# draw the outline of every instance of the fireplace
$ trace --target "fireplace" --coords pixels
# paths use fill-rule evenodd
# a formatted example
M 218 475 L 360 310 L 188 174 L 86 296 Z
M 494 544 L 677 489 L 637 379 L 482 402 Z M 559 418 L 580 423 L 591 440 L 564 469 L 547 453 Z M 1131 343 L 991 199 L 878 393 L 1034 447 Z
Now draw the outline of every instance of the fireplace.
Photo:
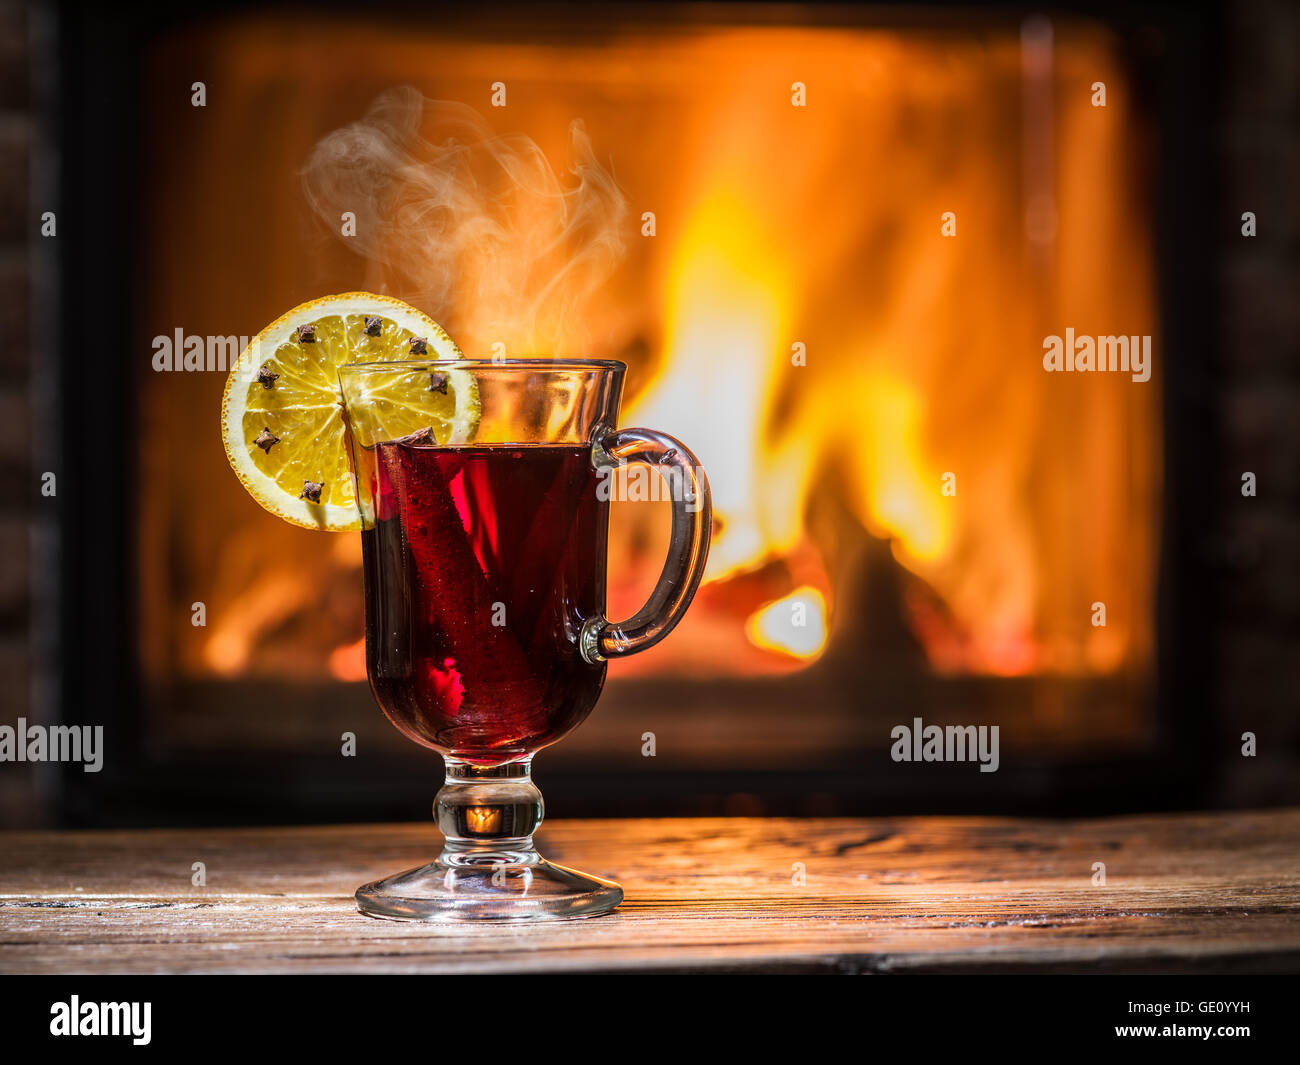
M 122 193 L 123 215 L 94 221 L 88 243 L 131 233 L 129 263 L 89 299 L 123 330 L 116 418 L 66 411 L 94 479 L 81 501 L 130 500 L 118 525 L 80 548 L 85 571 L 112 575 L 130 621 L 108 644 L 83 638 L 101 608 L 67 592 L 68 632 L 117 693 L 113 706 L 133 754 L 117 771 L 119 803 L 170 796 L 185 819 L 406 816 L 432 793 L 437 761 L 400 738 L 375 707 L 364 678 L 358 537 L 304 533 L 260 512 L 228 471 L 216 428 L 221 352 L 295 304 L 323 293 L 376 286 L 419 303 L 475 354 L 492 354 L 499 337 L 458 323 L 456 304 L 401 288 L 419 269 L 391 275 L 321 227 L 305 206 L 300 171 L 321 136 L 363 119 L 374 98 L 397 85 L 476 107 L 499 133 L 526 133 L 561 167 L 576 118 L 627 196 L 626 259 L 582 313 L 587 353 L 629 364 L 623 424 L 656 426 L 690 441 L 711 474 L 717 517 L 709 573 L 686 622 L 657 649 L 614 666 L 599 708 L 573 736 L 537 758 L 537 772 L 558 812 L 875 812 L 969 799 L 987 810 L 1035 801 L 1096 809 L 1113 774 L 1142 774 L 1155 804 L 1188 794 L 1186 746 L 1197 736 L 1195 641 L 1172 609 L 1191 565 L 1166 530 L 1196 508 L 1187 471 L 1198 451 L 1184 385 L 1196 374 L 1196 331 L 1168 310 L 1191 291 L 1178 266 L 1187 246 L 1167 212 L 1195 195 L 1195 180 L 1170 173 L 1192 135 L 1170 117 L 1194 50 L 1175 27 L 1077 15 L 748 5 L 556 10 L 543 19 L 523 4 L 500 18 L 435 20 L 413 8 L 318 16 L 248 8 L 152 28 L 122 46 L 137 111 L 109 124 L 131 163 L 102 178 Z M 614 505 L 608 612 L 628 616 L 652 586 L 667 535 L 666 505 L 645 501 Z M 892 730 L 923 723 L 1000 727 L 1000 772 L 892 760 Z M 1149 374 L 1046 371 L 1045 343 L 1069 336 L 1149 338 Z M 158 337 L 206 340 L 204 369 L 157 369 Z M 79 93 L 69 122 L 96 141 L 96 103 Z M 118 461 L 111 470 L 86 447 L 97 435 Z M 356 736 L 358 758 L 338 757 L 343 734 Z

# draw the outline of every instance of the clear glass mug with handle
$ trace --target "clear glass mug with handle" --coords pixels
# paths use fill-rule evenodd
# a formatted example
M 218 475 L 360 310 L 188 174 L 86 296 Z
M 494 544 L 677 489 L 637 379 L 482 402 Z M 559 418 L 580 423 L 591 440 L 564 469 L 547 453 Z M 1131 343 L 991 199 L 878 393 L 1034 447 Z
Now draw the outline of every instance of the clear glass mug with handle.
M 443 755 L 446 779 L 434 802 L 435 821 L 445 836 L 444 850 L 434 862 L 364 886 L 355 893 L 360 911 L 377 917 L 417 920 L 574 918 L 608 912 L 624 897 L 618 884 L 547 862 L 532 842 L 543 815 L 542 796 L 530 778 L 532 757 L 576 728 L 595 706 L 610 660 L 643 651 L 663 639 L 683 617 L 704 574 L 712 510 L 706 474 L 686 445 L 653 429 L 616 429 L 625 366 L 617 361 L 464 359 L 348 364 L 339 372 L 362 527 L 368 676 L 385 716 L 407 737 Z M 673 514 L 668 557 L 650 599 L 632 618 L 617 624 L 605 618 L 605 577 L 609 503 L 618 467 L 644 462 L 662 474 Z M 445 424 L 411 432 L 410 411 L 451 401 L 457 401 Z

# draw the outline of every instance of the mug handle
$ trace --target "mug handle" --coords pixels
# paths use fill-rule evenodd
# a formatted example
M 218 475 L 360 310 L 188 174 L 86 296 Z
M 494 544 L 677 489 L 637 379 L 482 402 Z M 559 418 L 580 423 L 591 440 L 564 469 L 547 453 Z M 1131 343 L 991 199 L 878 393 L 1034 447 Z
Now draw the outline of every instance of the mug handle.
M 580 649 L 585 660 L 593 664 L 647 650 L 668 635 L 683 617 L 701 582 L 707 558 L 712 528 L 711 497 L 707 475 L 692 452 L 676 438 L 653 430 L 634 428 L 606 432 L 594 441 L 592 455 L 596 467 L 606 471 L 606 484 L 612 483 L 612 470 L 631 462 L 643 462 L 661 471 L 667 479 L 672 505 L 671 534 L 667 557 L 656 585 L 644 606 L 626 622 L 613 623 L 601 616 L 587 620 L 580 633 Z

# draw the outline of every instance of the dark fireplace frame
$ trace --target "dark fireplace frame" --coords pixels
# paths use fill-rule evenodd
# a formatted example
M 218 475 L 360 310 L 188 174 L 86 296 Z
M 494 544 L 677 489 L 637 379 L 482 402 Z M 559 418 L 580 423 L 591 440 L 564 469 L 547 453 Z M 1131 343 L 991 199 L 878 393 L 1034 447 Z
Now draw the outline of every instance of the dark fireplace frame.
M 135 361 L 131 273 L 120 265 L 144 210 L 129 162 L 139 138 L 140 60 L 152 39 L 190 17 L 171 8 L 108 12 L 68 2 L 58 9 L 59 113 L 55 118 L 60 150 L 58 273 L 53 302 L 41 319 L 59 354 L 48 372 L 59 406 L 61 567 L 36 579 L 58 598 L 58 634 L 49 669 L 58 682 L 54 715 L 66 723 L 105 725 L 106 759 L 99 775 L 66 766 L 57 773 L 57 809 L 68 824 L 243 823 L 408 818 L 427 808 L 440 772 L 434 755 L 420 771 L 411 760 L 375 761 L 341 781 L 336 753 L 306 751 L 290 759 L 253 752 L 179 758 L 156 749 L 145 736 L 141 680 L 135 661 L 134 502 L 146 488 L 134 478 L 130 427 L 140 424 L 125 368 Z M 1217 13 L 1168 5 L 1049 5 L 1061 14 L 1087 15 L 1112 26 L 1133 49 L 1133 75 L 1157 136 L 1152 196 L 1161 343 L 1165 472 L 1157 616 L 1155 736 L 1149 747 L 1121 758 L 1046 756 L 978 779 L 943 765 L 895 765 L 886 759 L 824 771 L 671 769 L 633 775 L 616 766 L 604 771 L 538 764 L 551 812 L 563 816 L 706 814 L 870 814 L 978 810 L 990 813 L 1066 814 L 1203 806 L 1215 775 L 1211 647 L 1192 603 L 1211 578 L 1210 562 L 1196 531 L 1208 527 L 1213 505 L 1205 475 L 1218 435 L 1210 374 L 1217 324 L 1213 276 L 1219 191 L 1208 121 L 1217 97 Z M 831 3 L 798 14 L 828 24 L 965 25 L 1024 18 L 1043 7 L 961 5 L 922 10 Z M 713 4 L 706 9 L 657 4 L 623 8 L 629 20 L 779 21 L 793 12 L 787 5 Z M 450 8 L 438 16 L 465 26 L 490 25 L 485 15 Z M 75 327 L 92 321 L 106 348 L 87 353 Z M 429 6 L 396 3 L 380 6 L 413 18 L 428 16 Z M 217 4 L 222 13 L 253 9 L 250 3 Z M 572 18 L 590 20 L 593 10 L 571 5 Z M 523 16 L 553 26 L 553 20 L 529 9 Z M 499 12 L 490 29 L 502 33 Z

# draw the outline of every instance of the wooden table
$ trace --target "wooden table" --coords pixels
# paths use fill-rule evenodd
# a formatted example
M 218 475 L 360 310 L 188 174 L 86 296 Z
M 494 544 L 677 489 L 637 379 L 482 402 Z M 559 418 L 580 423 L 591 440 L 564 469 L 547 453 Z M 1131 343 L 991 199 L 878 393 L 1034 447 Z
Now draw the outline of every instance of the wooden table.
M 0 834 L 0 970 L 12 972 L 156 972 L 821 971 L 825 972 L 1122 971 L 1270 972 L 1300 970 L 1300 810 L 1063 821 L 947 817 L 864 820 L 710 819 L 554 822 L 540 834 L 543 853 L 554 860 L 621 880 L 627 899 L 615 914 L 589 920 L 537 925 L 435 926 L 377 921 L 356 913 L 351 894 L 363 882 L 427 861 L 439 843 L 430 825 Z M 206 886 L 192 886 L 194 862 L 205 863 Z

